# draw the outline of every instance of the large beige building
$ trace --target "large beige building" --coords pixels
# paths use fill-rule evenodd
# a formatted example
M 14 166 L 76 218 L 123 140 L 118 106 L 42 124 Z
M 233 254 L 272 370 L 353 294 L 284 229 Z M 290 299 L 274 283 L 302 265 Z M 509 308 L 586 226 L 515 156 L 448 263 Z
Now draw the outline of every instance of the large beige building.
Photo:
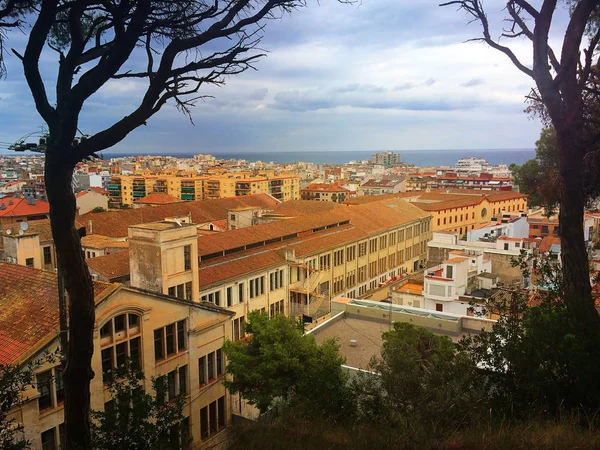
M 231 422 L 231 414 L 238 402 L 228 395 L 221 381 L 226 369 L 222 347 L 225 340 L 232 339 L 231 312 L 208 303 L 192 302 L 165 295 L 116 284 L 94 282 L 96 310 L 92 367 L 96 375 L 91 382 L 91 407 L 95 410 L 105 410 L 113 406 L 105 383 L 128 356 L 143 369 L 146 379 L 142 384 L 144 389 L 151 390 L 151 376 L 167 375 L 169 400 L 180 393 L 185 397 L 184 417 L 181 431 L 189 433 L 198 446 L 210 446 L 219 438 L 218 433 Z M 0 364 L 23 364 L 40 358 L 45 351 L 53 352 L 58 348 L 59 325 L 56 275 L 52 272 L 38 270 L 0 262 Z M 34 384 L 23 393 L 27 400 L 11 411 L 11 416 L 24 426 L 24 437 L 30 441 L 34 450 L 53 450 L 59 448 L 64 430 L 64 392 L 61 361 L 46 362 L 37 369 Z

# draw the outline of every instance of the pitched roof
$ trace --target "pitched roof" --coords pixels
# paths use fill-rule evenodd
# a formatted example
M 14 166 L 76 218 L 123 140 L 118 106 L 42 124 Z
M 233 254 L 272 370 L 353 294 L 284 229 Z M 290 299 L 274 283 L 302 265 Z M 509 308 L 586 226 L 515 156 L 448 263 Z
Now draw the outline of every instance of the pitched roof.
M 309 200 L 289 200 L 275 206 L 271 213 L 284 216 L 291 216 L 293 217 L 319 213 L 325 213 L 338 208 L 342 207 L 340 204 L 332 202 L 317 202 Z
M 129 255 L 129 250 L 122 251 L 103 256 L 87 259 L 86 261 L 90 270 L 110 280 L 121 278 L 130 274 Z
M 29 204 L 27 198 L 16 198 L 12 198 L 0 200 L 0 217 L 16 217 L 49 214 L 49 203 L 43 201 L 35 200 L 33 204 Z M 1 206 L 4 205 L 4 208 Z
M 164 193 L 152 193 L 135 201 L 135 203 L 142 204 L 149 204 L 160 205 L 167 204 L 184 202 L 186 200 L 181 200 L 168 194 Z
M 362 187 L 383 187 L 381 188 L 390 187 L 394 187 L 400 184 L 405 180 L 405 176 L 396 176 L 398 177 L 391 178 L 371 179 L 362 184 Z
M 253 206 L 265 209 L 271 209 L 281 202 L 266 194 L 256 194 L 246 196 L 208 200 L 189 201 L 146 208 L 128 209 L 95 213 L 88 213 L 76 217 L 76 225 L 86 227 L 88 234 L 99 234 L 111 237 L 126 237 L 128 233 L 128 227 L 137 224 L 161 221 L 168 217 L 184 216 L 191 213 L 193 223 L 200 224 L 227 218 L 227 213 L 229 209 L 242 206 Z M 89 223 L 93 224 L 90 231 Z
M 129 248 L 129 242 L 96 234 L 91 235 L 82 237 L 81 240 L 82 247 L 87 248 L 97 249 L 116 248 Z
M 36 350 L 47 341 L 48 336 L 59 331 L 58 297 L 57 276 L 54 272 L 33 269 L 18 265 L 0 262 L 0 364 L 9 364 L 21 359 L 25 355 Z M 117 286 L 106 283 L 94 282 L 94 292 L 97 301 L 114 290 Z
M 79 198 L 92 192 L 108 197 L 108 192 L 101 188 L 97 187 L 90 187 L 88 189 L 78 193 L 74 197 Z
M 560 246 L 560 237 L 549 236 L 545 236 L 542 240 L 539 245 L 538 248 L 541 253 L 546 253 L 552 250 L 552 247 L 556 245 Z
M 334 184 L 317 183 L 313 183 L 300 190 L 304 191 L 327 192 L 350 192 L 349 190 L 341 186 Z

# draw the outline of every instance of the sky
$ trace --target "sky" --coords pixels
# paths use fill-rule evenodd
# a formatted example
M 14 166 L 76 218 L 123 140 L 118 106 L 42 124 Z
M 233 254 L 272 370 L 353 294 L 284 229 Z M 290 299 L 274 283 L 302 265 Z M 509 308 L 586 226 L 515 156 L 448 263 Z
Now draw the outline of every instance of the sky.
M 532 86 L 532 80 L 517 70 L 506 57 L 481 42 L 464 42 L 480 34 L 480 24 L 467 24 L 468 16 L 452 7 L 439 8 L 437 0 L 365 0 L 353 5 L 340 4 L 334 0 L 309 1 L 307 7 L 268 22 L 261 47 L 269 52 L 252 70 L 228 79 L 224 87 L 208 87 L 203 93 L 212 97 L 199 102 L 193 112 L 194 125 L 172 106 L 167 106 L 150 120 L 109 151 L 124 153 L 196 152 L 201 153 L 237 152 L 334 151 L 533 148 L 542 124 L 524 114 L 524 98 Z M 0 142 L 13 142 L 28 133 L 38 130 L 43 123 L 36 111 L 17 59 L 8 54 L 6 79 L 0 81 Z M 114 80 L 87 101 L 81 116 L 80 128 L 83 133 L 93 135 L 133 110 L 141 98 L 145 85 L 143 81 Z M 39 66 L 51 97 L 56 74 L 56 54 L 50 51 L 44 54 Z M 484 3 L 497 36 L 502 25 L 504 1 L 489 0 Z M 531 47 L 524 40 L 514 40 L 509 43 L 525 64 L 531 64 Z M 27 35 L 13 33 L 7 46 L 23 50 Z M 559 37 L 565 11 L 559 11 L 552 39 Z M 130 61 L 131 67 L 142 64 L 142 59 L 138 55 Z

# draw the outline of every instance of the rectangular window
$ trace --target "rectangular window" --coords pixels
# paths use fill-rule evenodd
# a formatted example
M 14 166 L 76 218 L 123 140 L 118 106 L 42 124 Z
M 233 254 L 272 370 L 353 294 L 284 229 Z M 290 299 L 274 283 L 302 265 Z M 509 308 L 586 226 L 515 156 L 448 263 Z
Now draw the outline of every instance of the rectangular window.
M 217 405 L 216 400 L 215 402 L 211 402 L 209 406 L 209 414 L 210 432 L 214 434 L 217 430 Z
M 177 285 L 177 295 L 176 293 L 177 298 L 184 299 L 184 284 L 179 284 L 181 285 Z
M 59 444 L 61 449 L 64 449 L 66 444 L 65 443 L 65 436 L 66 432 L 65 428 L 65 424 L 64 423 L 59 425 Z
M 330 267 L 330 256 L 328 253 L 327 255 L 323 255 L 319 257 L 319 264 L 320 270 L 328 270 Z
M 185 350 L 187 346 L 186 343 L 186 320 L 182 320 L 177 322 L 176 327 L 177 325 L 177 345 L 178 351 L 180 351 Z
M 377 240 L 378 239 L 374 238 L 369 241 L 369 253 L 373 253 L 377 251 Z
M 56 450 L 57 448 L 56 443 L 55 428 L 52 428 L 42 433 L 41 432 L 41 436 L 42 450 Z
M 244 283 L 240 283 L 238 286 L 238 300 L 240 303 L 244 302 L 245 299 L 244 294 L 245 293 L 244 288 Z
M 52 263 L 51 248 L 50 246 L 46 246 L 44 247 L 43 248 L 43 254 L 44 264 L 47 265 L 51 264 Z
M 358 256 L 361 257 L 366 255 L 367 251 L 367 243 L 365 242 L 361 242 L 363 243 L 359 243 L 358 248 Z
M 120 367 L 124 365 L 127 357 L 127 342 L 123 342 L 116 345 L 116 361 L 117 367 Z
M 381 249 L 385 249 L 387 246 L 387 235 L 383 235 L 385 236 L 380 236 L 379 241 L 379 248 Z
M 202 385 L 206 384 L 206 356 L 202 356 L 204 357 L 199 358 L 199 381 L 200 385 Z
M 389 236 L 389 242 L 390 246 L 394 246 L 396 242 L 396 233 L 391 233 Z
M 175 353 L 175 326 L 176 325 L 172 324 L 165 327 L 166 335 L 166 353 L 167 357 Z
M 231 307 L 233 304 L 233 291 L 232 287 L 227 287 L 226 290 L 226 303 L 227 307 Z
M 210 352 L 207 356 L 208 364 L 207 363 L 208 371 L 208 377 L 209 381 L 215 378 L 215 372 L 214 374 L 215 364 L 215 354 Z
M 452 279 L 453 279 L 453 266 L 449 265 L 447 266 L 446 267 L 446 272 L 447 278 Z
M 155 360 L 157 361 L 163 359 L 165 355 L 164 352 L 164 329 L 162 328 L 154 331 L 154 340 Z
M 176 395 L 176 372 L 175 370 L 170 372 L 167 375 L 167 382 L 168 400 L 170 401 L 175 399 Z
M 192 282 L 189 282 L 185 283 L 185 299 L 188 300 L 192 300 Z
M 225 425 L 225 417 L 226 413 L 225 406 L 225 397 L 223 396 L 218 399 L 218 424 L 219 428 L 223 428 Z
M 174 286 L 168 288 L 168 295 L 174 297 L 176 296 L 176 287 Z
M 185 246 L 184 247 L 184 270 L 191 270 L 191 245 L 187 245 Z
M 205 439 L 209 436 L 208 421 L 208 407 L 203 407 L 200 411 L 200 435 L 201 439 Z
M 32 258 L 27 258 L 26 261 L 26 266 L 29 267 L 33 267 L 34 265 L 34 259 Z
M 216 364 L 217 376 L 222 375 L 223 373 L 223 356 L 222 351 L 223 350 L 219 349 L 216 352 Z
M 344 250 L 339 250 L 334 252 L 334 266 L 339 266 L 343 264 L 344 262 Z
M 56 402 L 57 405 L 64 403 L 64 388 L 63 371 L 63 367 L 56 367 L 54 370 L 54 374 L 55 378 L 54 380 L 55 384 Z
M 133 367 L 138 368 L 140 367 L 140 357 L 141 353 L 140 344 L 140 338 L 139 337 L 129 340 L 129 346 L 130 348 L 129 353 L 132 364 Z
M 102 350 L 101 354 L 102 368 L 102 376 L 103 382 L 107 382 L 112 380 L 113 358 L 113 347 L 106 349 Z
M 51 370 L 50 370 L 37 375 L 37 387 L 39 395 L 38 399 L 38 403 L 39 411 L 41 412 L 52 407 L 53 405 L 51 387 Z

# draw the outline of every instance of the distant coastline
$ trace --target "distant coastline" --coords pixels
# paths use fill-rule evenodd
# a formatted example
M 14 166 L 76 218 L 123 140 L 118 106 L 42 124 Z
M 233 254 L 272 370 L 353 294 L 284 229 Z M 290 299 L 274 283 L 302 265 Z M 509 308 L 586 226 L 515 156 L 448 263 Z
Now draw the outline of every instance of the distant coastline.
M 114 158 L 132 156 L 171 156 L 184 158 L 191 157 L 197 153 L 211 154 L 219 159 L 244 159 L 251 162 L 258 161 L 279 163 L 280 164 L 302 162 L 311 162 L 317 164 L 344 164 L 354 160 L 369 160 L 375 151 L 341 151 L 319 152 L 203 152 L 184 152 L 168 151 L 157 153 L 141 153 L 137 154 L 117 152 L 103 152 L 104 158 Z M 417 166 L 438 166 L 442 165 L 453 166 L 459 159 L 474 156 L 484 158 L 492 165 L 516 163 L 521 165 L 526 161 L 535 157 L 535 149 L 491 149 L 479 150 L 475 149 L 439 150 L 410 150 L 400 151 L 402 161 L 408 164 L 413 164 Z

